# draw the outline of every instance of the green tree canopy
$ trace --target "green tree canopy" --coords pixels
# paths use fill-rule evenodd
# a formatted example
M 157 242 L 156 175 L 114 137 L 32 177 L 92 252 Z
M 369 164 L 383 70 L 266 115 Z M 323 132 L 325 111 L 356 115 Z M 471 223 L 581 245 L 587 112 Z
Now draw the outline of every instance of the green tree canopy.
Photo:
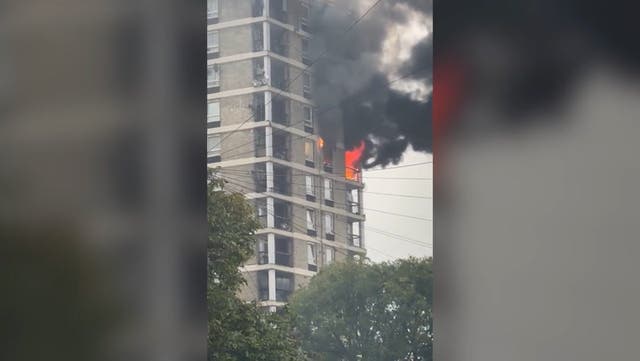
M 299 349 L 290 332 L 291 327 L 286 318 L 261 311 L 255 303 L 247 303 L 237 298 L 237 293 L 245 281 L 238 268 L 253 254 L 255 242 L 254 234 L 259 225 L 255 219 L 252 208 L 242 194 L 225 192 L 223 182 L 210 172 L 208 180 L 207 203 L 208 231 L 208 287 L 207 292 L 208 314 L 208 359 L 219 361 L 269 361 L 273 360 L 292 361 L 302 360 Z
M 390 263 L 373 264 L 364 262 L 350 262 L 334 265 L 323 270 L 312 279 L 308 287 L 295 293 L 289 307 L 295 318 L 295 325 L 304 349 L 314 361 L 358 360 L 375 361 L 412 360 L 432 360 L 432 343 L 433 339 L 432 324 L 432 260 L 411 258 Z

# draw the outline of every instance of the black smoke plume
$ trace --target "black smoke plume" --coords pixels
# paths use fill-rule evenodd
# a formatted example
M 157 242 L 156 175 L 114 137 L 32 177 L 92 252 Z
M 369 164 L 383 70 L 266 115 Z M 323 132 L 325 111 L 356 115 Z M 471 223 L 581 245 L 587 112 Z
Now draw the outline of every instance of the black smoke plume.
M 415 150 L 428 152 L 432 150 L 431 96 L 396 90 L 393 84 L 408 81 L 422 83 L 427 90 L 432 85 L 432 39 L 430 35 L 414 46 L 408 59 L 395 65 L 397 77 L 393 78 L 381 70 L 380 61 L 383 55 L 383 44 L 389 35 L 389 29 L 395 24 L 406 24 L 415 12 L 431 18 L 432 2 L 424 0 L 401 0 L 383 1 L 349 31 L 345 32 L 362 14 L 369 6 L 359 6 L 359 0 L 348 0 L 329 5 L 315 4 L 312 16 L 313 35 L 312 54 L 317 61 L 313 66 L 314 78 L 314 99 L 317 104 L 321 134 L 329 144 L 335 143 L 336 126 L 344 129 L 345 148 L 350 149 L 365 141 L 366 147 L 363 162 L 365 167 L 398 163 L 410 144 Z

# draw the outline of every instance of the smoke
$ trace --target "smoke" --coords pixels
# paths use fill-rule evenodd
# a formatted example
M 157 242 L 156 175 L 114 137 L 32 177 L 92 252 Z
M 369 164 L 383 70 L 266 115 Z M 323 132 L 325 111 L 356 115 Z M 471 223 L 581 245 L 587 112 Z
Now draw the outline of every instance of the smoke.
M 432 148 L 431 113 L 432 57 L 432 39 L 426 22 L 432 18 L 432 2 L 423 0 L 398 0 L 384 1 L 379 4 L 345 35 L 345 31 L 369 8 L 371 2 L 365 4 L 357 0 L 350 0 L 328 5 L 319 4 L 313 7 L 312 20 L 314 39 L 312 46 L 312 54 L 317 61 L 314 65 L 314 98 L 319 110 L 320 131 L 328 143 L 334 145 L 337 139 L 335 129 L 340 126 L 344 130 L 345 148 L 349 149 L 358 146 L 363 139 L 366 145 L 363 161 L 365 168 L 399 162 L 409 145 L 416 150 L 429 152 Z M 391 37 L 397 36 L 391 30 L 415 25 L 416 19 L 420 21 L 417 25 L 419 32 L 427 35 L 408 46 L 400 41 L 400 49 L 396 48 L 397 54 L 390 54 L 384 43 Z

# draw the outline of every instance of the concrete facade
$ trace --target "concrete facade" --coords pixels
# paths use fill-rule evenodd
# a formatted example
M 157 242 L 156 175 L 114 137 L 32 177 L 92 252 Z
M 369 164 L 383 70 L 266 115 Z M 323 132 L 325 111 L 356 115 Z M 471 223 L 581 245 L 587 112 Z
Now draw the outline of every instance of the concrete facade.
M 285 304 L 290 293 L 306 285 L 314 274 L 327 264 L 366 254 L 362 234 L 364 217 L 361 203 L 363 183 L 345 178 L 343 135 L 331 136 L 338 141 L 333 145 L 323 144 L 313 114 L 312 70 L 306 49 L 313 36 L 305 18 L 312 4 L 312 0 L 208 0 L 208 36 L 213 36 L 218 40 L 208 42 L 208 167 L 220 169 L 220 174 L 227 182 L 227 189 L 244 193 L 255 205 L 256 215 L 262 226 L 256 237 L 256 254 L 242 267 L 248 283 L 239 294 L 245 300 L 256 300 L 272 310 Z

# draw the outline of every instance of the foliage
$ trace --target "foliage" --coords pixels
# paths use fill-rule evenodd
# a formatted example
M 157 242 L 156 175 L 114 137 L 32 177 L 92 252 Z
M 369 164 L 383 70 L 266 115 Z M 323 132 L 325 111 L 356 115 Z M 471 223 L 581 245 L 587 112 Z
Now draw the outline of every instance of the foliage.
M 253 210 L 242 194 L 224 192 L 224 183 L 211 172 L 208 178 L 207 196 L 208 238 L 208 287 L 207 292 L 208 314 L 208 360 L 225 361 L 269 361 L 273 360 L 292 361 L 302 360 L 299 349 L 291 335 L 291 327 L 287 318 L 260 310 L 255 303 L 246 303 L 239 299 L 236 294 L 245 282 L 239 268 L 253 253 L 255 243 L 254 232 L 259 226 L 253 215 Z
M 363 262 L 351 262 L 336 264 L 324 269 L 312 279 L 308 287 L 295 293 L 289 307 L 295 316 L 295 325 L 304 349 L 312 359 L 318 361 L 355 360 L 380 361 L 403 360 L 432 360 L 432 343 L 433 339 L 432 324 L 432 260 L 412 258 L 391 263 L 373 264 Z

